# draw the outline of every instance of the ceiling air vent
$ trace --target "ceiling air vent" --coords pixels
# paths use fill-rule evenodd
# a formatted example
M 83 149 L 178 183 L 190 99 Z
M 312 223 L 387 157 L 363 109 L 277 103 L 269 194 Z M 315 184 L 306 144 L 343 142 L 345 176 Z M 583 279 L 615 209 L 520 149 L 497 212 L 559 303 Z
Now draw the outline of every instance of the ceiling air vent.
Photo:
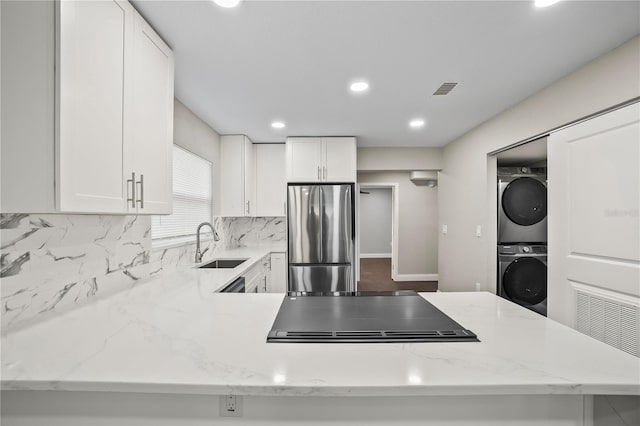
M 441 96 L 448 95 L 458 84 L 459 83 L 451 82 L 445 82 L 432 94 L 435 96 Z

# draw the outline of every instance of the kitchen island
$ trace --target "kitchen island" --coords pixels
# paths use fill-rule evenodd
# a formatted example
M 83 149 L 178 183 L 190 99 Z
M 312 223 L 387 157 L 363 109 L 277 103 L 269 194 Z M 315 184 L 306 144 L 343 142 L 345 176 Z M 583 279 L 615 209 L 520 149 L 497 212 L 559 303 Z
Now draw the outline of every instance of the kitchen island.
M 591 395 L 640 395 L 640 362 L 636 358 L 488 293 L 422 293 L 423 297 L 456 321 L 476 333 L 481 342 L 462 343 L 310 344 L 265 343 L 284 294 L 216 294 L 220 284 L 207 281 L 205 271 L 183 270 L 164 275 L 144 284 L 2 338 L 2 425 L 21 424 L 178 424 L 268 424 L 329 422 L 333 424 L 398 423 L 481 425 L 590 424 Z M 219 417 L 219 399 L 216 395 L 241 395 L 243 419 Z

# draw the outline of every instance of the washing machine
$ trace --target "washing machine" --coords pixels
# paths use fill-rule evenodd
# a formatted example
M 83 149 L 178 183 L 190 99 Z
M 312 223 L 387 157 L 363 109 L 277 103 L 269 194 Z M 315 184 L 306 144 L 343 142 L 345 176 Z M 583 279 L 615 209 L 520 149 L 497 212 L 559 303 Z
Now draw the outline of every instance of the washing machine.
M 542 315 L 547 316 L 547 245 L 529 245 L 520 244 L 516 245 L 498 245 L 498 282 L 497 291 L 499 296 L 525 307 Z
M 509 244 L 524 243 L 535 244 L 546 243 L 547 239 L 547 183 L 546 168 L 512 167 L 498 167 L 498 244 Z

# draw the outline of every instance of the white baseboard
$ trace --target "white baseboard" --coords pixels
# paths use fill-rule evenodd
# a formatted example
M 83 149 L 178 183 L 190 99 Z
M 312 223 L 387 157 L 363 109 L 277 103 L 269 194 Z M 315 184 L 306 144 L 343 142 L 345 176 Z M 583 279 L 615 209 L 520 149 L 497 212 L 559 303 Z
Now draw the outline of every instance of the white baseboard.
M 438 274 L 397 274 L 395 281 L 438 281 Z
M 360 254 L 360 258 L 391 258 L 393 254 L 389 253 L 372 253 L 370 254 Z

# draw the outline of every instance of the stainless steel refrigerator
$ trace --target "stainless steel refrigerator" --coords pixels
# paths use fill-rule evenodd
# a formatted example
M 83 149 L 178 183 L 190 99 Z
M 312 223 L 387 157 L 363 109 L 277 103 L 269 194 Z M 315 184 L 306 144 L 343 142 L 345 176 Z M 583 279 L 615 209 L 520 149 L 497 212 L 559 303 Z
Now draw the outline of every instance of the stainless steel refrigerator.
M 288 241 L 289 291 L 322 292 L 355 291 L 355 204 L 353 184 L 335 184 L 301 185 L 288 185 L 287 203 Z

